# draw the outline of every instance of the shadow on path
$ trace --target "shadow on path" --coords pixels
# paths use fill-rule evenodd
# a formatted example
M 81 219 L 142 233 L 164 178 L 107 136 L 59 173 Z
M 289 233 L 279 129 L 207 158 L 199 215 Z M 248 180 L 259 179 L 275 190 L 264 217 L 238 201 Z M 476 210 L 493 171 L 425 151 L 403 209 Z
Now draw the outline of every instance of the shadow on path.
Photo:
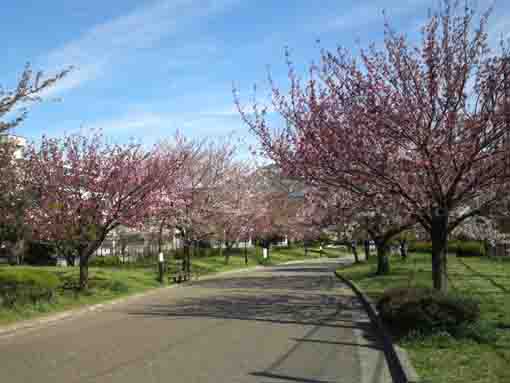
M 333 287 L 335 282 L 331 276 L 323 273 L 315 275 L 310 274 L 306 275 L 277 275 L 277 276 L 265 274 L 260 277 L 249 276 L 212 279 L 194 282 L 190 285 L 194 287 L 216 289 L 227 289 L 231 290 L 240 289 L 246 290 L 255 289 L 260 290 L 269 289 L 276 290 L 280 289 L 287 290 L 291 290 L 300 293 L 306 293 L 320 290 L 325 291 L 329 288 Z M 290 273 L 293 270 L 285 270 Z

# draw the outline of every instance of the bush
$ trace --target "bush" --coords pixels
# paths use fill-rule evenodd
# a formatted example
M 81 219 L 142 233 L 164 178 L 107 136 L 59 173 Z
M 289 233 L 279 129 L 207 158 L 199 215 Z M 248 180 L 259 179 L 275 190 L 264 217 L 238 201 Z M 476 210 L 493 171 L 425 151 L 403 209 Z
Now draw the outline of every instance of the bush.
M 485 250 L 481 243 L 477 241 L 453 241 L 448 241 L 448 252 L 460 256 L 485 256 Z M 409 243 L 408 252 L 419 252 L 432 253 L 432 246 L 431 242 L 417 241 L 413 241 Z
M 116 267 L 121 265 L 121 259 L 117 256 L 97 256 L 95 257 L 89 261 L 89 266 L 94 267 Z
M 129 291 L 129 287 L 125 282 L 117 280 L 116 280 L 111 283 L 110 288 L 111 291 L 117 293 L 126 293 Z
M 432 333 L 440 331 L 446 331 L 453 334 L 461 327 L 474 323 L 479 319 L 480 311 L 478 302 L 466 297 L 450 294 L 445 294 L 429 288 L 417 287 L 391 289 L 384 293 L 376 305 L 382 319 L 396 335 L 405 335 L 411 332 Z
M 57 276 L 49 271 L 37 270 L 33 270 L 26 268 L 10 267 L 0 268 L 0 295 L 3 305 L 9 307 L 30 303 L 34 304 L 43 301 L 51 301 L 54 295 L 55 291 L 59 285 L 59 280 Z
M 485 247 L 480 242 L 474 241 L 470 241 L 468 242 L 459 242 L 456 247 L 454 251 L 454 249 L 451 250 L 456 252 L 457 256 L 461 257 L 478 256 L 485 256 L 486 252 Z
M 408 251 L 411 252 L 420 252 L 431 253 L 432 251 L 432 247 L 431 242 L 415 241 L 410 241 L 408 247 Z
M 49 265 L 53 266 L 56 265 L 56 257 L 55 255 L 56 251 L 54 245 L 50 243 L 44 242 L 32 242 L 31 240 L 28 244 L 26 253 L 24 257 L 24 262 L 30 265 L 37 266 L 37 265 L 42 266 L 42 265 L 46 266 Z

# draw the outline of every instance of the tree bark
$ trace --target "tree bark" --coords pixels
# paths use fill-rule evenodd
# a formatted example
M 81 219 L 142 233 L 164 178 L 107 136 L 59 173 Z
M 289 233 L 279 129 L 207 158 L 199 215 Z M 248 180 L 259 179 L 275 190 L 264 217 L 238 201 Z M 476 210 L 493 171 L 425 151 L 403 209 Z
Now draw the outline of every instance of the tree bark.
M 226 243 L 225 245 L 226 247 L 224 252 L 225 256 L 225 264 L 227 265 L 229 264 L 230 256 L 230 250 Z
M 353 240 L 351 243 L 351 250 L 353 254 L 355 261 L 355 263 L 359 263 L 360 262 L 357 251 L 356 243 Z
M 400 254 L 403 259 L 407 259 L 407 240 L 404 239 L 399 241 L 400 247 Z
M 80 291 L 84 291 L 88 290 L 89 284 L 88 285 L 89 280 L 88 263 L 89 258 L 88 256 L 84 254 L 80 254 L 80 266 L 79 264 L 80 270 L 80 274 L 79 287 Z
M 191 254 L 189 246 L 188 249 L 186 256 L 186 269 L 185 271 L 187 276 L 189 277 L 191 273 Z
M 364 240 L 364 249 L 366 260 L 367 261 L 369 260 L 370 254 L 370 244 L 369 240 Z
M 183 252 L 182 267 L 182 271 L 185 272 L 186 272 L 187 268 L 186 264 L 187 264 L 189 252 L 189 242 L 186 240 L 184 240 L 183 245 Z
M 162 249 L 163 239 L 163 232 L 165 221 L 164 219 L 163 219 L 160 224 L 158 236 L 158 256 L 160 252 L 161 254 Z
M 447 266 L 447 255 L 448 233 L 448 213 L 446 209 L 437 208 L 432 210 L 432 222 L 430 235 L 432 242 L 432 267 L 433 287 L 437 290 L 444 292 L 448 291 Z
M 390 268 L 388 255 L 388 251 L 389 251 L 387 242 L 382 240 L 376 241 L 377 253 L 377 275 L 385 275 L 390 273 Z

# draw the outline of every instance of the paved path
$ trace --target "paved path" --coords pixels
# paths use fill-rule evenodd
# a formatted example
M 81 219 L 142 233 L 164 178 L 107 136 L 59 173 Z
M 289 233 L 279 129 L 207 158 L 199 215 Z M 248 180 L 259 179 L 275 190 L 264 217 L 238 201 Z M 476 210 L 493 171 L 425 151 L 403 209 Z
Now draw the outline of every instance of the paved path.
M 321 261 L 268 268 L 250 272 L 224 275 L 173 289 L 166 289 L 99 312 L 93 312 L 36 329 L 0 338 L 0 382 L 12 383 L 135 382 L 174 382 L 178 383 L 211 382 L 262 382 L 267 383 L 312 382 L 351 382 L 374 383 L 389 380 L 385 360 L 359 302 L 332 274 L 339 261 Z

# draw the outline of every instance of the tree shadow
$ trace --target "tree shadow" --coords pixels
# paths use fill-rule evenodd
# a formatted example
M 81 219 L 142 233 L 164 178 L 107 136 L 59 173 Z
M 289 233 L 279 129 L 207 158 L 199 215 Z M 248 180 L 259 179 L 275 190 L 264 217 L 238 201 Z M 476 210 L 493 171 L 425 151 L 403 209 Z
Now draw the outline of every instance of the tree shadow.
M 316 339 L 294 338 L 291 339 L 297 342 L 314 343 L 330 345 L 350 346 L 355 347 L 360 347 L 378 350 L 383 350 L 383 349 L 376 340 L 376 337 L 364 336 L 368 340 L 374 340 L 374 342 L 366 343 L 345 342 L 331 341 Z
M 323 290 L 333 286 L 335 282 L 331 274 L 323 275 L 311 275 L 307 276 L 301 275 L 265 275 L 261 277 L 250 276 L 209 279 L 194 282 L 190 285 L 194 287 L 216 289 L 240 289 L 244 290 L 259 289 L 277 289 L 307 291 L 314 291 Z
M 171 304 L 148 304 L 133 308 L 128 311 L 128 315 L 165 318 L 169 319 L 200 318 L 232 319 L 283 324 L 295 324 L 358 329 L 370 336 L 371 326 L 365 320 L 355 318 L 352 313 L 353 310 L 359 310 L 359 304 L 353 297 L 341 296 L 335 296 L 324 294 L 313 294 L 301 295 L 297 293 L 275 294 L 236 293 L 225 296 L 217 295 L 213 296 L 186 298 Z
M 305 264 L 304 264 L 299 267 L 275 267 L 265 270 L 262 271 L 271 273 L 274 272 L 280 273 L 278 272 L 289 273 L 326 273 L 331 271 L 331 268 L 325 267 L 309 266 L 311 267 L 303 267 L 307 265 Z
M 495 287 L 506 293 L 509 293 L 510 291 L 507 287 L 501 284 L 494 280 L 494 278 L 490 276 L 492 275 L 482 273 L 475 269 L 471 266 L 465 262 L 464 262 L 460 260 L 458 261 L 467 268 L 473 275 L 486 280 Z

